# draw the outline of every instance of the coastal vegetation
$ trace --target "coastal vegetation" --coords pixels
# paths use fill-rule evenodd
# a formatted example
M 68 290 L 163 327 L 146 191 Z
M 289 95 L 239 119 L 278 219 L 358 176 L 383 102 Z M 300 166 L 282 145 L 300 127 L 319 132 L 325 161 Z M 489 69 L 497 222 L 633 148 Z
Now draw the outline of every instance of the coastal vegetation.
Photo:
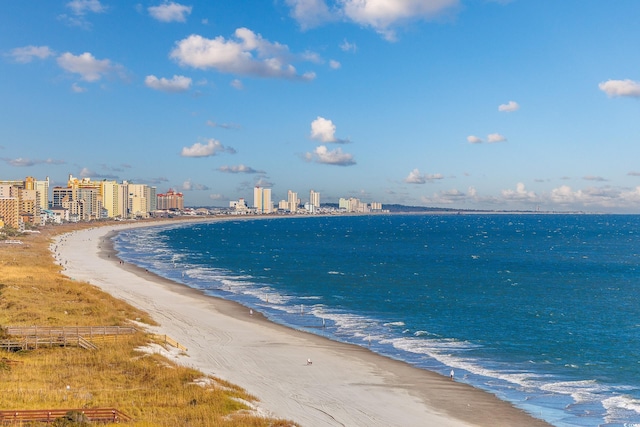
M 0 349 L 0 410 L 83 408 L 116 408 L 133 419 L 127 425 L 138 426 L 293 426 L 294 422 L 263 417 L 252 410 L 256 398 L 237 386 L 175 363 L 157 352 L 149 351 L 150 346 L 163 345 L 155 342 L 153 336 L 138 328 L 136 333 L 97 342 L 98 349 L 93 351 L 75 346 L 47 346 L 14 352 Z M 54 235 L 89 225 L 65 225 L 41 229 L 40 233 L 21 236 L 22 244 L 0 244 L 0 340 L 9 338 L 3 333 L 6 326 L 88 326 L 105 325 L 114 326 L 153 325 L 154 321 L 145 313 L 126 303 L 114 298 L 92 285 L 65 277 L 54 262 L 50 249 L 51 239 Z

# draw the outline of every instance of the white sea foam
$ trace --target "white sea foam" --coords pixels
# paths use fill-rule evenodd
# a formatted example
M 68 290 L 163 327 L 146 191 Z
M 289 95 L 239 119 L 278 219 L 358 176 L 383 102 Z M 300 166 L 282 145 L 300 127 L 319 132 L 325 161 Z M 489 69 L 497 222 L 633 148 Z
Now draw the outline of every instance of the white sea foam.
M 405 322 L 401 321 L 394 321 L 396 322 L 392 322 L 384 323 L 383 326 L 405 326 Z
M 602 403 L 606 411 L 605 419 L 607 423 L 615 423 L 620 419 L 621 412 L 632 412 L 638 416 L 640 413 L 640 400 L 632 398 L 626 395 L 620 395 L 612 397 L 603 400 Z M 625 426 L 629 427 L 636 426 L 640 426 L 640 424 L 632 424 L 626 423 Z

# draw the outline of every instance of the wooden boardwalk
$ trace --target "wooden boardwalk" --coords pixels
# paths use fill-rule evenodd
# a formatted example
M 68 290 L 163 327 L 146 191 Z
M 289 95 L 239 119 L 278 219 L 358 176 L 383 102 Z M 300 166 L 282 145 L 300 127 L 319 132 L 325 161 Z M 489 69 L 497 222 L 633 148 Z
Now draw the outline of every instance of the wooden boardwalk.
M 86 338 L 90 338 L 94 336 L 115 335 L 126 335 L 135 333 L 137 330 L 133 327 L 109 326 L 64 326 L 60 327 L 52 326 L 34 326 L 20 327 L 10 326 L 4 328 L 6 334 L 13 336 L 32 336 L 55 335 L 70 335 L 81 336 Z
M 42 422 L 48 424 L 53 422 L 57 419 L 72 415 L 74 413 L 83 415 L 88 420 L 94 422 L 112 423 L 132 421 L 130 417 L 114 408 L 83 408 L 81 409 L 57 409 L 35 410 L 0 410 L 0 424 L 7 425 L 20 425 L 24 423 Z
M 40 326 L 18 327 L 9 326 L 4 328 L 4 333 L 10 337 L 0 341 L 0 349 L 4 349 L 8 351 L 27 350 L 37 349 L 41 347 L 68 346 L 76 346 L 94 351 L 98 348 L 93 341 L 98 341 L 103 342 L 107 339 L 117 340 L 117 336 L 134 334 L 137 330 L 132 327 L 109 326 L 63 327 L 50 327 Z

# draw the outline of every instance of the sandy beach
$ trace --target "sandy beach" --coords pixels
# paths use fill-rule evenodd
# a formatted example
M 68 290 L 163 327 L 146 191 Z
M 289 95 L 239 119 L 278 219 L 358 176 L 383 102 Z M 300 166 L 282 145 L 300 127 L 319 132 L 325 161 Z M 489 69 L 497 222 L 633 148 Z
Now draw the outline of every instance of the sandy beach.
M 441 427 L 490 426 L 549 426 L 490 394 L 436 373 L 431 373 L 373 353 L 365 348 L 335 342 L 322 337 L 294 330 L 272 323 L 256 312 L 251 315 L 248 309 L 236 303 L 207 296 L 201 292 L 162 278 L 130 264 L 121 264 L 110 243 L 110 236 L 122 229 L 150 225 L 146 223 L 129 223 L 74 232 L 56 237 L 56 259 L 65 269 L 63 273 L 72 279 L 87 281 L 112 295 L 146 311 L 160 326 L 147 328 L 152 333 L 166 334 L 188 348 L 184 353 L 176 351 L 170 354 L 177 362 L 233 383 L 245 389 L 259 399 L 257 410 L 267 415 L 292 420 L 302 426 L 435 426 Z

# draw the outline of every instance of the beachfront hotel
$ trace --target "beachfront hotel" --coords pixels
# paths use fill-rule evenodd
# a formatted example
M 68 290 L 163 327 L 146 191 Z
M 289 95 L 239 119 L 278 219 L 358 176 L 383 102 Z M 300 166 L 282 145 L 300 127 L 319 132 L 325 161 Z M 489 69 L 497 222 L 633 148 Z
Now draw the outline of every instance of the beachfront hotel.
M 177 192 L 170 188 L 166 193 L 162 193 L 157 195 L 157 210 L 184 210 L 184 200 L 183 193 Z
M 254 189 L 254 208 L 256 209 L 256 213 L 261 214 L 265 214 L 273 212 L 273 204 L 271 198 L 271 188 L 264 188 L 257 186 Z
M 36 226 L 41 224 L 41 210 L 47 208 L 48 200 L 49 178 L 43 181 L 39 181 L 32 177 L 28 177 L 24 180 L 0 180 L 0 228 L 6 225 L 19 230 L 23 230 L 25 222 Z

